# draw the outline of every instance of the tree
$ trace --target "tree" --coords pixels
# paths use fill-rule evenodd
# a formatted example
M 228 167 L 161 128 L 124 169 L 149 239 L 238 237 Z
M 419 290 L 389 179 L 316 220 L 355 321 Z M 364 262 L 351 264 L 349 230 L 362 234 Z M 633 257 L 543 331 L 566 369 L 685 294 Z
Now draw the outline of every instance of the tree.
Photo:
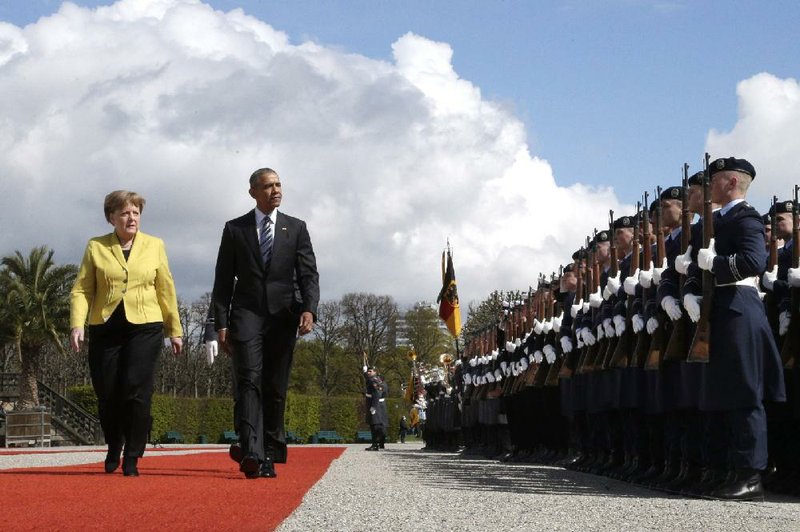
M 417 360 L 426 364 L 437 363 L 439 355 L 446 352 L 454 352 L 453 340 L 450 334 L 444 332 L 439 326 L 440 319 L 437 311 L 427 304 L 417 304 L 414 308 L 406 312 L 404 317 L 407 329 L 406 334 L 417 355 Z
M 8 324 L 8 332 L 19 357 L 21 370 L 19 407 L 23 410 L 38 406 L 38 389 L 37 382 L 43 352 L 48 343 L 66 355 L 65 338 L 69 331 L 69 294 L 77 274 L 77 267 L 71 264 L 56 266 L 53 260 L 53 252 L 44 245 L 31 250 L 27 258 L 17 251 L 12 255 L 3 258 L 0 274 L 0 292 L 4 304 L 0 321 Z
M 342 312 L 345 320 L 345 338 L 348 351 L 357 358 L 360 367 L 362 359 L 362 354 L 366 353 L 368 365 L 377 364 L 381 356 L 386 354 L 394 347 L 391 336 L 397 316 L 397 306 L 391 296 L 382 296 L 364 293 L 350 293 L 344 295 L 341 301 Z
M 307 343 L 311 363 L 317 371 L 317 384 L 323 396 L 329 396 L 338 394 L 346 389 L 345 382 L 352 382 L 354 375 L 353 365 L 342 344 L 346 336 L 346 330 L 342 304 L 338 302 L 324 302 L 319 305 L 317 321 L 313 332 L 314 340 Z M 358 377 L 358 371 L 354 374 Z

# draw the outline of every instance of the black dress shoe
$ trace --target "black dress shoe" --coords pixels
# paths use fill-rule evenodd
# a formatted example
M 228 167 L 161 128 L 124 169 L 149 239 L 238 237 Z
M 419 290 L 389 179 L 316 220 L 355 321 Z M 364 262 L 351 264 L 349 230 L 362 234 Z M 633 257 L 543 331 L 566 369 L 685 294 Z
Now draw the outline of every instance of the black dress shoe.
M 277 476 L 275 471 L 274 464 L 272 460 L 268 458 L 261 465 L 259 471 L 259 476 L 263 478 L 274 478 Z
M 257 476 L 260 466 L 260 462 L 255 454 L 251 453 L 247 453 L 241 460 L 239 468 L 241 472 L 245 473 L 246 476 L 255 474 Z
M 230 445 L 229 450 L 229 456 L 233 461 L 237 463 L 241 463 L 244 454 L 242 448 L 239 443 L 235 443 Z
M 121 450 L 112 450 L 110 448 L 104 462 L 104 467 L 105 473 L 113 473 L 119 467 L 120 463 L 120 458 Z
M 711 492 L 707 498 L 716 499 L 746 501 L 758 500 L 763 501 L 764 497 L 764 490 L 761 481 L 761 476 L 759 472 L 755 470 L 739 470 L 732 481 L 727 482 Z
M 376 445 L 373 445 L 364 449 L 367 451 L 379 451 L 380 448 Z
M 122 468 L 124 476 L 137 477 L 139 476 L 137 465 L 138 459 L 137 457 L 123 457 Z

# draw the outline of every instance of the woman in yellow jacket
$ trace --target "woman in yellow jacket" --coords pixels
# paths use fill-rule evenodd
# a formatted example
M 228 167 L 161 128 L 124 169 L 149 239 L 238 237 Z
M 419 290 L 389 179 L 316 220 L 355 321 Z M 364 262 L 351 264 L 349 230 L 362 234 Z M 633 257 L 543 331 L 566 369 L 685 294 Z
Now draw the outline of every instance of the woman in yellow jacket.
M 138 476 L 137 462 L 144 452 L 151 423 L 150 411 L 157 360 L 165 337 L 169 337 L 174 354 L 180 354 L 182 346 L 182 329 L 178 313 L 176 293 L 162 240 L 139 231 L 140 216 L 145 203 L 145 199 L 134 192 L 120 190 L 107 194 L 104 204 L 105 219 L 115 228 L 112 233 L 91 239 L 87 246 L 71 296 L 71 346 L 78 352 L 84 340 L 84 328 L 88 320 L 89 330 L 89 362 L 92 381 L 98 400 L 99 417 L 108 447 L 104 471 L 111 473 L 118 469 L 123 448 L 122 469 L 125 476 Z

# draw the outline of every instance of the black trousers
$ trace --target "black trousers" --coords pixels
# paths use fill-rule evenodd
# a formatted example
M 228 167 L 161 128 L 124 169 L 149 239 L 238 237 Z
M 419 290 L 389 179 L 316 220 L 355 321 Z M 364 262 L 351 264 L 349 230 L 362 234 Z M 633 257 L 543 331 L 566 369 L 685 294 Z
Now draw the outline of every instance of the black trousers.
M 123 320 L 110 320 L 104 325 L 90 326 L 89 337 L 89 361 L 92 383 L 98 399 L 99 418 L 109 449 L 115 452 L 123 448 L 126 457 L 141 457 L 145 450 L 151 425 L 151 405 L 157 361 L 163 342 L 163 323 L 135 325 Z
M 241 445 L 245 454 L 255 454 L 261 462 L 267 457 L 276 463 L 285 463 L 287 455 L 284 421 L 285 405 L 289 377 L 297 335 L 298 320 L 267 319 L 261 333 L 246 341 L 232 340 L 234 351 L 233 362 L 236 379 L 236 413 Z

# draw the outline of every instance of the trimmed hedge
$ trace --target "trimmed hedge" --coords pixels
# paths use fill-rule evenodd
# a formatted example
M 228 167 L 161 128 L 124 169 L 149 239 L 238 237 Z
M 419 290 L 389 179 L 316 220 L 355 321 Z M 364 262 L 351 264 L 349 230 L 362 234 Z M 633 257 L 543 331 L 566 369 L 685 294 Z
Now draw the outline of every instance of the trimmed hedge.
M 151 437 L 155 440 L 162 439 L 167 431 L 180 431 L 187 443 L 197 442 L 202 434 L 211 442 L 220 442 L 223 431 L 233 430 L 233 401 L 229 398 L 188 398 L 154 394 L 151 409 L 153 423 Z M 302 395 L 290 392 L 287 396 L 285 422 L 286 430 L 294 432 L 301 441 L 306 441 L 319 430 L 334 430 L 349 442 L 353 441 L 357 431 L 368 429 L 365 420 L 365 402 L 362 396 L 323 397 Z M 93 414 L 97 416 L 97 401 L 92 386 L 76 386 L 68 389 L 68 398 Z M 405 407 L 402 399 L 386 399 L 390 425 L 387 431 L 389 441 L 396 441 L 399 419 Z

